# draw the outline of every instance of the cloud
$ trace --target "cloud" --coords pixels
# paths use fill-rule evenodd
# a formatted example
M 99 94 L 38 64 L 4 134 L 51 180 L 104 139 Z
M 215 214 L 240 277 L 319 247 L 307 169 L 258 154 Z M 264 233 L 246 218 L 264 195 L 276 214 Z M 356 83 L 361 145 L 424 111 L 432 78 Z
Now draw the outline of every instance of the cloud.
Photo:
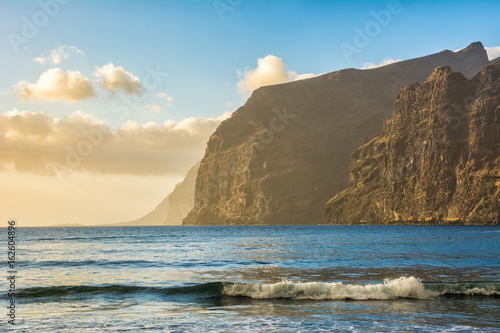
M 69 58 L 69 51 L 75 52 L 84 56 L 84 52 L 74 46 L 68 45 L 61 45 L 56 48 L 48 52 L 48 54 L 33 58 L 33 59 L 41 64 L 50 63 L 55 64 L 59 64 L 61 61 Z
M 492 60 L 497 58 L 500 57 L 500 46 L 495 46 L 497 47 L 484 47 L 488 55 L 489 60 Z
M 401 61 L 403 60 L 399 59 L 396 59 L 396 60 L 389 58 L 384 58 L 381 62 L 377 64 L 368 62 L 369 63 L 365 63 L 361 69 L 370 69 L 384 66 Z
M 157 96 L 158 97 L 165 100 L 165 104 L 168 108 L 169 107 L 172 105 L 173 101 L 173 97 L 169 95 L 166 93 L 158 93 Z
M 0 114 L 0 170 L 14 170 L 42 175 L 59 175 L 74 171 L 98 174 L 170 175 L 183 175 L 190 166 L 202 158 L 208 139 L 222 120 L 226 119 L 231 113 L 225 113 L 216 119 L 208 118 L 188 118 L 177 122 L 170 120 L 162 124 L 152 123 L 140 124 L 130 121 L 116 129 L 110 128 L 106 123 L 80 111 L 68 115 L 61 119 L 55 118 L 43 113 L 14 110 Z
M 257 68 L 249 70 L 247 70 L 243 73 L 239 70 L 237 70 L 237 74 L 240 80 L 237 84 L 237 87 L 240 93 L 244 94 L 252 91 L 262 86 L 276 84 L 313 77 L 316 75 L 312 74 L 302 74 L 300 75 L 295 72 L 289 71 L 285 71 L 286 66 L 281 59 L 273 55 L 268 55 L 263 58 L 258 58 L 257 64 Z
M 146 107 L 147 107 L 147 111 L 154 114 L 159 114 L 161 111 L 161 106 L 157 104 L 147 104 Z
M 54 101 L 55 100 L 63 100 L 75 102 L 95 95 L 91 82 L 87 78 L 83 77 L 79 71 L 69 71 L 65 72 L 58 68 L 51 68 L 41 75 L 36 83 L 31 83 L 24 81 L 19 82 L 15 87 L 18 91 L 20 100 L 28 100 L 45 99 Z
M 294 72 L 288 72 L 290 76 L 293 81 L 301 80 L 311 78 L 317 76 L 314 74 L 310 73 L 300 74 L 300 75 Z
M 110 63 L 101 67 L 96 67 L 94 74 L 98 81 L 104 88 L 112 93 L 116 93 L 119 89 L 123 90 L 126 94 L 133 95 L 131 94 L 140 95 L 144 92 L 144 87 L 140 83 L 138 78 L 131 73 L 126 71 L 121 66 L 115 67 L 113 63 Z

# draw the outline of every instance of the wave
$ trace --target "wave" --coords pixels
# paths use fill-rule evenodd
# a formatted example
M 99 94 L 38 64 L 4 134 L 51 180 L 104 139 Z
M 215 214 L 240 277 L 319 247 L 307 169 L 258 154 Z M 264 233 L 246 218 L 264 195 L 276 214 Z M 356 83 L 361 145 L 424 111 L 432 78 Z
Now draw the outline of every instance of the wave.
M 345 284 L 341 282 L 324 283 L 320 282 L 300 282 L 296 283 L 287 281 L 271 284 L 239 283 L 224 286 L 223 294 L 230 296 L 248 297 L 256 299 L 296 299 L 319 300 L 386 300 L 402 298 L 423 299 L 429 299 L 445 295 L 494 296 L 500 296 L 500 282 L 423 282 L 414 277 L 401 277 L 396 279 L 386 279 L 382 284 L 371 284 L 363 285 Z
M 20 289 L 16 296 L 20 298 L 40 298 L 114 294 L 112 295 L 154 294 L 162 296 L 177 295 L 246 297 L 256 299 L 289 299 L 312 300 L 389 300 L 401 298 L 420 299 L 429 299 L 441 296 L 451 295 L 474 296 L 500 296 L 500 281 L 486 282 L 482 281 L 458 282 L 426 282 L 413 277 L 402 277 L 395 279 L 386 279 L 383 283 L 360 285 L 337 282 L 326 283 L 322 282 L 296 282 L 284 281 L 272 284 L 242 283 L 216 282 L 177 287 L 158 287 L 118 285 L 84 286 L 86 285 L 66 286 L 36 287 Z
M 490 296 L 500 296 L 500 282 L 496 281 L 472 281 L 468 282 L 450 282 L 446 283 L 438 282 L 422 282 L 426 289 L 434 292 L 438 292 L 440 296 L 441 295 L 449 295 Z
M 273 263 L 269 262 L 256 260 L 238 261 L 221 260 L 217 261 L 209 261 L 191 260 L 187 262 L 185 261 L 173 261 L 169 262 L 161 261 L 135 260 L 88 260 L 48 260 L 32 261 L 26 260 L 22 262 L 23 267 L 29 268 L 33 267 L 37 268 L 54 267 L 61 269 L 72 267 L 94 266 L 110 268 L 125 267 L 175 267 L 179 267 L 183 268 L 203 266 L 206 267 L 223 267 L 231 263 L 244 266 L 255 265 L 253 264 L 264 265 L 269 265 Z
M 46 261 L 23 261 L 22 265 L 26 267 L 56 267 L 60 268 L 71 267 L 94 266 L 117 267 L 125 266 L 154 267 L 160 267 L 165 266 L 165 262 L 158 262 L 142 260 L 115 260 L 111 261 L 103 260 L 84 260 L 78 261 L 56 260 L 50 260 Z
M 103 295 L 108 294 L 121 295 L 146 293 L 147 294 L 170 295 L 222 295 L 224 284 L 220 282 L 207 283 L 190 286 L 176 287 L 154 287 L 127 285 L 113 285 L 91 286 L 82 285 L 70 286 L 61 286 L 39 287 L 25 288 L 18 291 L 16 296 L 20 298 L 62 297 L 66 296 L 87 295 Z

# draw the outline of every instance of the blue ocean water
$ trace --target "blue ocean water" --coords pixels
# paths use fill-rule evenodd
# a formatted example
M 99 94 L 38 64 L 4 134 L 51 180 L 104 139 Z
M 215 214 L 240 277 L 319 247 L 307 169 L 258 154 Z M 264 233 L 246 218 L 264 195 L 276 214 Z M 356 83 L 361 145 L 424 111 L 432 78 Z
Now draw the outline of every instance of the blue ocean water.
M 500 331 L 500 227 L 474 226 L 292 226 L 170 227 L 155 227 L 17 228 L 16 331 L 25 332 L 319 332 L 462 331 Z M 0 324 L 0 331 L 13 329 L 4 314 Z M 3 257 L 2 266 L 7 267 Z

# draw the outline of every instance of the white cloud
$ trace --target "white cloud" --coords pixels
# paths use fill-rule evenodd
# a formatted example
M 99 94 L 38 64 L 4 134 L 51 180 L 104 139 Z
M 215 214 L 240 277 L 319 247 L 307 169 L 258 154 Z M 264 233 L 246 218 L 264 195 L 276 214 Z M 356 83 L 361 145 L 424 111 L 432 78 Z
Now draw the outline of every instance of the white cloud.
M 19 99 L 24 100 L 46 99 L 49 100 L 63 100 L 75 102 L 86 98 L 94 96 L 94 91 L 90 81 L 87 78 L 83 77 L 79 71 L 69 71 L 65 72 L 58 68 L 51 68 L 41 75 L 36 83 L 31 83 L 24 81 L 19 82 L 15 87 L 16 87 L 19 93 Z
M 497 58 L 500 57 L 500 46 L 495 46 L 497 47 L 485 47 L 485 49 L 488 55 L 489 60 L 492 60 Z
M 217 120 L 221 122 L 231 117 L 232 116 L 232 112 L 226 111 L 222 113 L 222 115 L 216 118 Z
M 237 83 L 237 87 L 240 93 L 244 94 L 252 91 L 262 86 L 282 83 L 290 81 L 303 79 L 316 76 L 313 74 L 298 74 L 295 72 L 289 71 L 285 71 L 286 66 L 281 59 L 273 55 L 268 55 L 263 58 L 258 58 L 257 68 L 249 70 L 247 70 L 243 73 L 238 69 L 236 73 L 241 80 Z
M 168 108 L 169 107 L 172 105 L 173 101 L 173 97 L 169 95 L 166 93 L 158 93 L 157 96 L 158 97 L 165 100 L 165 104 Z
M 290 76 L 293 81 L 301 80 L 311 78 L 316 76 L 315 74 L 309 73 L 300 74 L 300 75 L 294 72 L 288 72 Z
M 172 175 L 183 175 L 188 168 L 203 157 L 208 139 L 222 121 L 231 115 L 228 112 L 217 118 L 188 118 L 177 122 L 170 120 L 162 124 L 152 123 L 140 124 L 130 121 L 117 129 L 110 128 L 107 124 L 79 111 L 59 119 L 40 112 L 32 112 L 13 110 L 6 113 L 0 113 L 0 170 L 7 170 L 11 168 L 18 171 L 44 175 L 51 175 L 66 171 L 86 172 L 98 174 Z
M 115 67 L 113 63 L 108 64 L 98 68 L 96 65 L 96 70 L 94 74 L 98 81 L 104 88 L 112 93 L 116 93 L 118 89 L 122 89 L 126 93 L 130 95 L 133 94 L 140 95 L 144 92 L 144 88 L 140 83 L 138 78 L 131 73 L 126 71 L 121 66 Z
M 370 69 L 385 66 L 394 63 L 402 61 L 401 59 L 396 59 L 396 60 L 389 58 L 384 58 L 381 62 L 377 64 L 368 62 L 369 63 L 365 63 L 361 69 Z
M 48 54 L 33 58 L 33 59 L 41 64 L 50 63 L 55 64 L 59 64 L 61 61 L 69 58 L 69 51 L 75 52 L 84 56 L 84 52 L 74 46 L 68 45 L 61 45 L 56 48 L 48 52 Z
M 147 104 L 146 107 L 148 108 L 147 111 L 154 114 L 158 114 L 161 113 L 161 106 L 157 104 Z

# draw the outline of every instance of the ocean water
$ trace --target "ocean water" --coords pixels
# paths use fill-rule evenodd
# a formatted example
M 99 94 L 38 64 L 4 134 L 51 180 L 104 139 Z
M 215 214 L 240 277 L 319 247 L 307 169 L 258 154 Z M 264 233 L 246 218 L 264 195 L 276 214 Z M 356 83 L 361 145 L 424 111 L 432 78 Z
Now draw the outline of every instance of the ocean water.
M 375 332 L 407 331 L 500 332 L 500 227 L 464 226 L 252 226 L 230 227 L 166 227 L 151 227 L 18 228 L 16 238 L 16 326 L 8 324 L 7 310 L 4 305 L 0 331 L 39 332 Z M 2 258 L 2 266 L 7 267 L 6 258 Z

